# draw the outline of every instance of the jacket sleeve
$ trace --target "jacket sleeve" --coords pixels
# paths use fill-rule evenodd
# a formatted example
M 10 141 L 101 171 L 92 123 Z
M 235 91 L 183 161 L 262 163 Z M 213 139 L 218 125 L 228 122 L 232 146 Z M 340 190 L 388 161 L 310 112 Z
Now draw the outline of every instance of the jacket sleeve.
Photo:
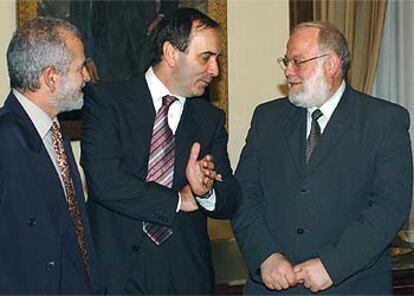
M 239 182 L 242 189 L 242 201 L 239 209 L 232 220 L 232 225 L 234 233 L 249 270 L 250 275 L 257 281 L 261 281 L 260 274 L 260 266 L 265 259 L 275 252 L 280 252 L 280 248 L 278 243 L 272 236 L 266 224 L 262 215 L 263 192 L 261 186 L 261 175 L 260 177 L 262 159 L 260 147 L 262 139 L 261 136 L 260 117 L 260 110 L 256 109 L 254 113 L 250 129 L 247 136 L 246 143 L 242 151 L 236 173 L 236 178 Z

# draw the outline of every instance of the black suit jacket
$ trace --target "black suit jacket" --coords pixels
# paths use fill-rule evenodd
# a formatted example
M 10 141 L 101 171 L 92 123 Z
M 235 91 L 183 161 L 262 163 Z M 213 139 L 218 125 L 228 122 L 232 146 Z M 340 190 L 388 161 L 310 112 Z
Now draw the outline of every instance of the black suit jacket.
M 81 163 L 85 171 L 89 194 L 88 209 L 92 230 L 99 256 L 104 267 L 109 293 L 122 293 L 126 282 L 134 268 L 136 257 L 143 239 L 142 220 L 173 227 L 174 234 L 168 239 L 174 255 L 171 264 L 177 268 L 174 276 L 179 276 L 176 282 L 178 292 L 195 294 L 212 293 L 214 277 L 212 267 L 209 238 L 207 231 L 207 216 L 215 218 L 230 218 L 238 205 L 239 187 L 232 174 L 226 149 L 227 141 L 227 134 L 224 128 L 225 119 L 224 112 L 200 98 L 187 98 L 180 122 L 175 135 L 175 168 L 173 185 L 171 189 L 152 182 L 145 182 L 155 112 L 150 94 L 144 77 L 130 81 L 89 88 L 84 113 L 84 123 L 82 133 L 82 150 Z M 201 144 L 201 157 L 208 153 L 213 154 L 216 171 L 222 174 L 224 181 L 215 183 L 214 187 L 217 197 L 216 209 L 210 213 L 201 207 L 198 211 L 190 213 L 176 212 L 178 197 L 177 191 L 187 184 L 185 170 L 191 146 L 195 141 Z M 172 277 L 167 269 L 161 276 Z
M 236 173 L 242 188 L 244 198 L 240 209 L 232 222 L 236 236 L 247 263 L 251 276 L 246 288 L 247 293 L 268 293 L 262 284 L 255 284 L 252 280 L 260 281 L 260 264 L 273 252 L 283 253 L 293 265 L 317 256 L 321 259 L 335 285 L 325 293 L 336 294 L 377 294 L 391 292 L 391 262 L 388 255 L 387 248 L 409 213 L 412 194 L 412 159 L 410 141 L 408 132 L 409 122 L 408 112 L 400 106 L 365 95 L 347 87 L 307 165 L 305 163 L 306 109 L 295 107 L 285 98 L 265 103 L 256 109 Z M 284 292 L 300 294 L 311 292 L 298 287 Z
M 47 151 L 32 122 L 13 94 L 10 94 L 0 112 L 0 138 L 2 139 L 0 147 L 0 283 L 0 294 L 96 294 L 98 290 L 93 259 L 94 255 L 89 226 L 84 205 L 84 196 L 76 164 L 73 157 L 69 141 L 65 137 L 65 148 L 69 162 L 72 176 L 89 250 L 92 278 L 90 283 L 86 278 L 82 265 L 79 248 L 76 242 L 74 230 L 61 182 Z

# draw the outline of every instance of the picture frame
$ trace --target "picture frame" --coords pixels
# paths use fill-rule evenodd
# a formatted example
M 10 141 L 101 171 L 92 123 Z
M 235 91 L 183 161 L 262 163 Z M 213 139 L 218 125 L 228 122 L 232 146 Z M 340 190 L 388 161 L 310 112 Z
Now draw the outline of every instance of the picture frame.
M 222 43 L 222 52 L 219 59 L 220 74 L 218 78 L 214 79 L 209 89 L 210 101 L 215 105 L 224 110 L 227 115 L 228 111 L 228 81 L 227 58 L 227 0 L 200 0 L 207 2 L 207 13 L 215 20 L 220 23 Z M 16 16 L 17 28 L 26 21 L 35 17 L 38 16 L 39 9 L 47 0 L 16 0 Z M 78 141 L 81 137 L 81 133 L 82 123 L 80 119 L 81 111 L 76 111 L 72 113 L 62 114 L 64 116 L 60 118 L 60 121 L 65 133 L 69 135 L 72 141 Z M 62 12 L 52 8 L 50 16 L 61 17 Z M 72 1 L 79 1 L 77 0 L 59 0 L 61 1 L 48 0 L 52 3 L 55 2 L 65 3 Z M 190 3 L 192 1 L 186 1 Z

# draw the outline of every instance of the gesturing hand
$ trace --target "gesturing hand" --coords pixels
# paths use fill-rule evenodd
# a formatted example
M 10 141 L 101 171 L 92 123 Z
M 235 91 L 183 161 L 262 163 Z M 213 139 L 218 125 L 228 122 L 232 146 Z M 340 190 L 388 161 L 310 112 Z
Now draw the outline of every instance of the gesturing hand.
M 214 167 L 213 156 L 209 154 L 205 156 L 200 160 L 198 160 L 199 155 L 200 151 L 200 143 L 194 143 L 192 147 L 186 169 L 186 177 L 193 193 L 198 196 L 201 196 L 207 193 L 212 188 L 214 181 L 222 181 L 222 177 L 214 171 Z

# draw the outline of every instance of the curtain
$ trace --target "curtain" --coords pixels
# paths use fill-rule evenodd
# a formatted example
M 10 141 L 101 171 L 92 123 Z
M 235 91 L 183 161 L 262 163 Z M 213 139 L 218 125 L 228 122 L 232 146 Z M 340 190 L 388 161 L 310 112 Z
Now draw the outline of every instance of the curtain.
M 348 81 L 354 88 L 361 91 L 370 93 L 372 88 L 380 52 L 383 29 L 388 1 L 384 0 L 373 0 L 369 1 L 363 0 L 348 0 L 344 1 L 332 0 L 314 0 L 313 10 L 314 20 L 330 22 L 343 32 L 348 42 L 352 60 Z
M 400 0 L 396 1 L 389 1 L 389 5 L 387 9 L 387 15 L 385 23 L 383 40 L 381 47 L 381 52 L 373 90 L 373 95 L 377 96 L 402 105 L 407 108 L 413 119 L 414 113 L 414 102 L 412 98 L 414 94 L 414 61 L 412 54 L 414 51 L 414 37 L 413 33 L 414 25 L 414 21 L 412 17 L 414 14 L 414 1 L 407 1 Z M 410 128 L 411 139 L 414 139 L 414 128 Z

